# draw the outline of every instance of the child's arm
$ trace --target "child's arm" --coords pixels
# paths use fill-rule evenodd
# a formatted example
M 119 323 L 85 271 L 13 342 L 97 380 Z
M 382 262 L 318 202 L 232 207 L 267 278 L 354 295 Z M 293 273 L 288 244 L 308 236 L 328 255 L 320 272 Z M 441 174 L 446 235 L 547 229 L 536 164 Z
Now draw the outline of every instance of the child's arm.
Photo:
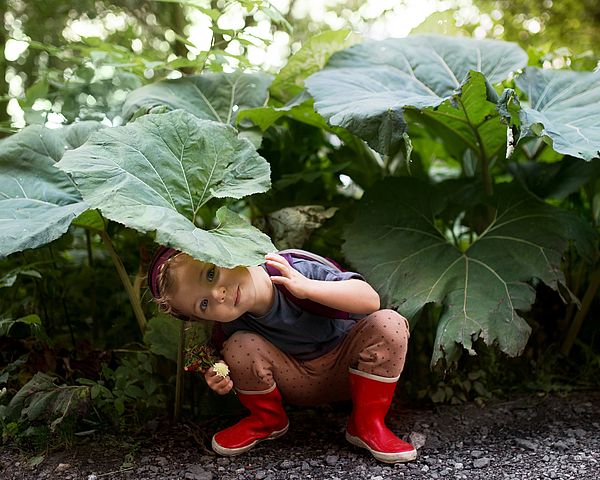
M 280 270 L 281 276 L 271 276 L 272 283 L 283 285 L 297 298 L 308 299 L 338 310 L 359 314 L 370 314 L 380 309 L 380 299 L 378 294 L 367 282 L 357 279 L 353 279 L 338 281 L 324 281 L 309 279 L 293 268 L 283 256 L 276 254 L 267 254 L 266 259 L 267 264 Z

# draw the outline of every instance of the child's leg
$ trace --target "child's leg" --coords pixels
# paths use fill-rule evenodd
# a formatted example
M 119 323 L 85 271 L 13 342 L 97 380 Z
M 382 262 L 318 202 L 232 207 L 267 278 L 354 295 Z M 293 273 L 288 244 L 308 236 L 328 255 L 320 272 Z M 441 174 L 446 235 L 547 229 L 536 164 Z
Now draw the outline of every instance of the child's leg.
M 353 403 L 353 411 L 348 423 L 346 437 L 352 444 L 369 450 L 374 457 L 383 462 L 392 463 L 410 461 L 416 459 L 416 450 L 409 444 L 403 441 L 387 428 L 384 420 L 390 406 L 397 381 L 403 369 L 407 348 L 409 334 L 407 321 L 394 311 L 384 310 L 375 313 L 364 319 L 353 329 L 344 343 L 344 355 L 340 355 L 340 362 L 345 365 L 350 360 L 348 379 Z
M 407 321 L 396 312 L 391 310 L 381 310 L 370 315 L 359 321 L 338 346 L 324 355 L 313 360 L 301 362 L 286 354 L 259 335 L 251 332 L 237 332 L 225 342 L 222 354 L 231 371 L 230 375 L 237 389 L 253 391 L 265 390 L 276 384 L 287 402 L 300 405 L 314 405 L 351 398 L 348 376 L 348 369 L 352 367 L 371 374 L 387 377 L 398 377 L 403 368 L 409 334 Z
M 224 359 L 230 368 L 230 374 L 240 402 L 249 410 L 250 414 L 235 424 L 216 433 L 212 439 L 212 448 L 217 453 L 228 456 L 241 454 L 253 448 L 258 442 L 274 439 L 286 433 L 289 425 L 286 413 L 283 407 L 281 394 L 269 371 L 262 368 L 261 351 L 268 348 L 268 343 L 258 335 L 247 332 L 238 332 L 225 342 L 222 351 Z
M 236 333 L 225 342 L 222 352 L 223 358 L 230 368 L 230 375 L 234 383 L 234 388 L 245 391 L 259 391 L 268 389 L 276 384 L 286 402 L 298 405 L 314 405 L 350 398 L 347 377 L 347 370 L 341 375 L 331 371 L 337 357 L 337 348 L 314 360 L 302 362 L 284 353 L 260 335 L 245 331 Z

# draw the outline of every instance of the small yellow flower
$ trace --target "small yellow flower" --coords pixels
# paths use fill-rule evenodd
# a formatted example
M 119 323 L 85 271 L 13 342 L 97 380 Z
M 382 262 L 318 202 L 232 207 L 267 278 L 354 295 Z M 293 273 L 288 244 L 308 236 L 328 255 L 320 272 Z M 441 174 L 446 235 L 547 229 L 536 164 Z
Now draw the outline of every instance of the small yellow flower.
M 225 363 L 220 361 L 220 362 L 215 363 L 212 368 L 217 374 L 218 375 L 224 378 L 229 374 L 229 368 Z

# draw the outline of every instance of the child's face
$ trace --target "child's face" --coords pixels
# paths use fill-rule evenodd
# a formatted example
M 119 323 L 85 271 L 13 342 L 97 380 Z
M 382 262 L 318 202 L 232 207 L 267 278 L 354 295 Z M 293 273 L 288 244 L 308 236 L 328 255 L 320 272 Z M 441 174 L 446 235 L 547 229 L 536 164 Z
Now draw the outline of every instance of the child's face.
M 173 273 L 175 277 L 175 291 L 169 302 L 175 309 L 183 314 L 205 320 L 220 322 L 230 322 L 236 319 L 248 311 L 254 306 L 256 298 L 256 287 L 248 269 L 244 267 L 237 267 L 233 269 L 227 269 L 193 259 L 187 255 L 175 267 Z

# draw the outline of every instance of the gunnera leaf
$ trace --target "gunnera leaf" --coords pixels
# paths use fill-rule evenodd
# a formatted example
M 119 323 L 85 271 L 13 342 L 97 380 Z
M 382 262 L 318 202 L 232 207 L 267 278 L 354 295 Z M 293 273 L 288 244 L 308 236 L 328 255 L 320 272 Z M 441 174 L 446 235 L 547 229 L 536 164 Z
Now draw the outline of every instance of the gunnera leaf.
M 30 126 L 0 142 L 0 258 L 27 249 L 40 247 L 62 236 L 76 217 L 88 208 L 76 187 L 66 173 L 54 168 L 55 163 L 59 161 L 65 152 L 81 145 L 91 133 L 103 127 L 98 122 L 82 122 L 58 129 L 50 129 L 39 126 Z
M 125 126 L 107 129 L 95 135 L 81 147 L 68 153 L 57 166 L 72 175 L 86 201 L 91 207 L 99 209 L 105 217 L 142 232 L 156 231 L 156 241 L 179 249 L 201 260 L 228 267 L 261 263 L 266 252 L 275 250 L 268 237 L 252 226 L 237 214 L 222 206 L 217 213 L 218 226 L 207 231 L 199 227 L 199 210 L 213 198 L 241 198 L 245 196 L 266 191 L 270 186 L 270 171 L 268 163 L 261 157 L 249 141 L 239 138 L 235 129 L 227 124 L 201 119 L 181 109 L 168 113 L 146 115 Z
M 234 72 L 232 73 L 209 73 L 193 76 L 186 76 L 178 79 L 164 80 L 139 88 L 129 94 L 123 106 L 123 115 L 126 120 L 130 120 L 141 111 L 145 113 L 154 113 L 159 109 L 173 110 L 182 109 L 200 118 L 235 125 L 237 112 L 244 109 L 263 106 L 267 100 L 267 91 L 273 77 L 264 73 L 248 73 Z
M 517 86 L 527 97 L 527 102 L 520 102 L 520 108 L 509 108 L 508 101 L 519 101 L 510 95 L 503 95 L 504 115 L 509 116 L 521 126 L 521 137 L 538 136 L 544 139 L 556 152 L 590 161 L 600 156 L 600 115 L 597 114 L 596 107 L 600 101 L 600 72 L 585 72 L 569 70 L 556 70 L 528 67 L 515 80 Z
M 508 355 L 515 356 L 522 353 L 530 333 L 530 328 L 519 312 L 528 310 L 535 299 L 535 291 L 529 282 L 536 279 L 556 290 L 565 282 L 560 266 L 562 254 L 571 240 L 581 253 L 591 261 L 597 254 L 594 245 L 598 235 L 575 215 L 540 201 L 513 185 L 498 186 L 494 202 L 497 214 L 491 224 L 465 251 L 461 251 L 447 240 L 435 223 L 445 205 L 445 199 L 435 188 L 413 178 L 392 178 L 377 184 L 362 198 L 356 220 L 345 229 L 343 251 L 350 262 L 379 291 L 385 303 L 411 319 L 426 305 L 433 302 L 443 304 L 444 308 L 437 329 L 432 365 L 444 358 L 449 363 L 455 362 L 461 354 L 461 346 L 474 355 L 473 343 L 480 337 L 488 345 L 496 345 Z
M 418 35 L 405 38 L 366 42 L 335 53 L 325 68 L 308 78 L 305 83 L 310 93 L 315 99 L 315 109 L 332 125 L 344 127 L 368 142 L 371 147 L 384 155 L 397 151 L 407 129 L 402 109 L 409 107 L 419 109 L 438 106 L 458 91 L 469 71 L 481 72 L 490 83 L 495 84 L 505 79 L 513 72 L 527 65 L 527 54 L 517 44 L 494 40 L 478 40 L 430 35 Z

